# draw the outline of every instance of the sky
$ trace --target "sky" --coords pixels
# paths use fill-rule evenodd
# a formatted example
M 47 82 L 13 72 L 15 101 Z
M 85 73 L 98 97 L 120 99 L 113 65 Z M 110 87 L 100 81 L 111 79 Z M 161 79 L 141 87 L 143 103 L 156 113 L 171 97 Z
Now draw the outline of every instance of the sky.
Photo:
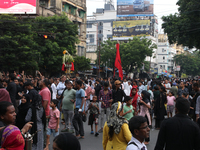
M 162 32 L 161 27 L 162 22 L 161 18 L 162 16 L 166 16 L 170 14 L 174 14 L 174 13 L 178 12 L 178 6 L 176 4 L 178 0 L 154 0 L 154 14 L 158 17 L 159 29 L 159 33 L 161 33 Z M 86 0 L 87 6 L 87 16 L 93 15 L 93 12 L 97 11 L 96 10 L 96 8 L 103 8 L 104 6 L 105 0 Z M 117 0 L 113 0 L 113 2 L 116 10 Z

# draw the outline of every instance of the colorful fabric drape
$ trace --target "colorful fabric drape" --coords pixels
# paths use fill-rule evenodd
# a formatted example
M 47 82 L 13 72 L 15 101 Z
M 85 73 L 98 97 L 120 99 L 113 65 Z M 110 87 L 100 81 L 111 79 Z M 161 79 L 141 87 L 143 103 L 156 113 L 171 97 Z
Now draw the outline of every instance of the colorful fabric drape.
M 123 79 L 123 74 L 121 60 L 120 56 L 119 47 L 120 46 L 118 42 L 116 45 L 117 52 L 116 50 L 116 56 L 114 68 L 114 77 L 115 75 L 115 66 L 117 68 L 119 72 L 119 76 L 121 79 L 122 81 Z
M 18 127 L 11 125 L 10 125 L 6 127 L 3 132 L 2 136 L 2 140 L 1 142 L 2 148 L 0 148 L 0 150 L 24 150 L 25 142 L 23 137 Z

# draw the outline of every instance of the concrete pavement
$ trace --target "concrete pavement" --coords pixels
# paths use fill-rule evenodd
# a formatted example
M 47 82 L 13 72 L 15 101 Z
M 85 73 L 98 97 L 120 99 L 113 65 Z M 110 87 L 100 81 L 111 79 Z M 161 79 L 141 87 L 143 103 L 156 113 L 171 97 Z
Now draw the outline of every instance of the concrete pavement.
M 90 132 L 91 130 L 89 125 L 86 125 L 89 123 L 85 122 L 87 123 L 84 123 L 85 139 L 81 139 L 79 140 L 81 145 L 81 150 L 103 150 L 102 143 L 102 134 L 104 133 L 100 133 L 98 137 L 93 136 L 95 135 L 90 134 Z M 155 144 L 156 144 L 157 136 L 159 131 L 157 130 L 151 129 L 150 134 L 150 141 L 149 145 L 147 145 L 148 150 L 154 150 Z M 53 150 L 52 147 L 53 140 L 53 136 L 51 134 L 50 144 L 51 142 L 49 150 Z M 62 128 L 63 130 L 63 125 L 60 125 L 60 132 L 61 130 Z M 153 122 L 153 127 L 154 125 L 154 120 Z

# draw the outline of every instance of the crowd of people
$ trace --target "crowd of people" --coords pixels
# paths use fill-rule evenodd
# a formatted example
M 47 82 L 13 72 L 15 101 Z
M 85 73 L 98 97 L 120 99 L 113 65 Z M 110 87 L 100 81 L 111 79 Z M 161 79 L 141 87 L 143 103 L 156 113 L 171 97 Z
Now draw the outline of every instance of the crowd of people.
M 32 145 L 32 150 L 49 150 L 50 139 L 51 133 L 54 136 L 53 149 L 62 149 L 77 150 L 81 149 L 78 139 L 84 139 L 84 122 L 88 122 L 91 127 L 91 134 L 97 136 L 103 132 L 103 138 L 102 142 L 104 150 L 133 150 L 147 150 L 146 146 L 150 141 L 149 133 L 151 128 L 155 128 L 156 130 L 160 130 L 155 150 L 160 150 L 164 148 L 173 150 L 177 143 L 171 146 L 174 141 L 176 131 L 185 126 L 175 119 L 185 118 L 185 123 L 191 126 L 184 129 L 186 134 L 191 133 L 190 138 L 194 140 L 189 145 L 181 149 L 189 148 L 187 150 L 197 149 L 200 147 L 195 140 L 199 139 L 199 127 L 200 121 L 199 117 L 200 111 L 200 84 L 199 80 L 183 79 L 169 79 L 165 78 L 153 79 L 140 79 L 136 78 L 132 79 L 125 78 L 122 80 L 115 78 L 99 78 L 71 77 L 64 75 L 58 78 L 56 77 L 47 78 L 38 71 L 39 76 L 35 77 L 25 75 L 25 73 L 17 74 L 16 72 L 12 73 L 3 74 L 0 81 L 0 127 L 1 149 L 9 149 L 16 148 L 20 150 L 24 149 L 24 134 L 29 131 L 32 134 L 36 134 L 33 138 Z M 174 136 L 172 139 L 166 139 L 167 135 L 166 130 Z M 169 122 L 173 120 L 178 125 L 177 129 Z M 64 124 L 64 128 L 60 130 L 60 123 Z M 186 137 L 182 132 L 179 138 Z M 166 117 L 171 118 L 169 121 L 164 120 Z M 194 128 L 189 132 L 187 128 Z M 174 112 L 180 114 L 174 116 Z M 155 124 L 152 123 L 155 118 Z M 76 147 L 71 145 L 75 143 Z M 196 137 L 192 136 L 193 132 Z

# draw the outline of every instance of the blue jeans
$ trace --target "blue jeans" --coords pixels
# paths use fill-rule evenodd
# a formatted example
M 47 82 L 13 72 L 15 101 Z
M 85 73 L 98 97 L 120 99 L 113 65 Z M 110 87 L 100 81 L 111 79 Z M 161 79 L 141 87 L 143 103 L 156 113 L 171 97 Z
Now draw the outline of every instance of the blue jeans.
M 51 135 L 53 132 L 53 137 L 55 137 L 59 135 L 59 128 L 57 133 L 56 131 L 55 133 L 55 129 L 53 129 L 47 128 L 47 135 Z

